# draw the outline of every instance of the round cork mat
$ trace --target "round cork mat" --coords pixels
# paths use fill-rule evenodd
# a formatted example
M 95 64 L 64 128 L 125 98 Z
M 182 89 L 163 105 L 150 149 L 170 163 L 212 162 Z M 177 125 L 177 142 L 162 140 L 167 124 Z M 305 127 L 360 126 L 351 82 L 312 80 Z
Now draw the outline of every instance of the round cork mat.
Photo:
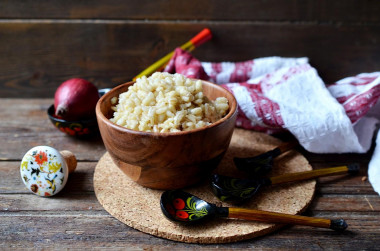
M 185 225 L 169 221 L 162 213 L 160 207 L 160 197 L 163 191 L 143 187 L 132 181 L 113 163 L 109 154 L 105 153 L 99 161 L 95 169 L 94 178 L 94 187 L 97 198 L 106 211 L 123 223 L 138 230 L 155 236 L 177 241 L 191 243 L 228 243 L 257 237 L 274 231 L 284 225 L 260 223 L 260 222 L 218 218 L 195 225 Z M 314 195 L 316 182 L 314 180 L 278 186 L 267 187 L 259 192 L 253 199 L 241 206 L 243 207 L 292 214 L 297 214 L 305 210 L 310 203 Z M 215 172 L 226 175 L 245 176 L 234 167 L 233 157 L 243 157 L 254 156 L 272 149 L 279 145 L 281 141 L 265 134 L 239 129 L 235 129 L 230 146 L 225 156 Z M 306 171 L 312 169 L 307 160 L 299 153 L 293 150 L 276 158 L 271 176 L 293 172 Z M 221 206 L 234 206 L 227 203 L 221 203 L 213 194 L 208 182 L 204 180 L 204 183 L 191 187 L 183 189 L 205 200 Z

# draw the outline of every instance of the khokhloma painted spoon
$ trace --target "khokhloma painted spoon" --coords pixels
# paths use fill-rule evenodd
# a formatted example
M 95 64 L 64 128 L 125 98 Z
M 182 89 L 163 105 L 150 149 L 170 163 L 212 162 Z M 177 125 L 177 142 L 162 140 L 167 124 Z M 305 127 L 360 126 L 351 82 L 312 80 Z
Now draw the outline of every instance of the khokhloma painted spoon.
M 348 225 L 343 219 L 336 219 L 334 220 L 303 216 L 279 213 L 252 209 L 229 207 L 219 207 L 214 204 L 205 201 L 189 193 L 179 190 L 165 191 L 161 196 L 160 204 L 163 214 L 170 220 L 185 223 L 193 223 L 202 221 L 216 216 L 217 217 L 231 218 L 281 224 L 301 225 L 324 228 L 328 228 L 339 231 L 345 230 Z
M 212 176 L 211 185 L 214 193 L 220 200 L 239 203 L 251 198 L 264 186 L 280 184 L 291 182 L 307 180 L 320 177 L 336 175 L 348 173 L 351 174 L 358 174 L 360 167 L 358 164 L 354 163 L 346 166 L 342 166 L 336 167 L 319 169 L 310 171 L 291 173 L 281 175 L 269 178 L 264 178 L 260 177 L 256 179 L 242 179 L 225 176 L 216 174 Z
M 274 159 L 280 155 L 292 149 L 298 145 L 298 142 L 295 140 L 293 141 L 286 142 L 275 148 L 274 149 L 259 155 L 252 157 L 244 157 L 246 158 L 239 157 L 235 157 L 233 160 L 238 170 L 244 171 L 249 174 L 256 176 L 265 175 L 271 171 L 274 163 Z

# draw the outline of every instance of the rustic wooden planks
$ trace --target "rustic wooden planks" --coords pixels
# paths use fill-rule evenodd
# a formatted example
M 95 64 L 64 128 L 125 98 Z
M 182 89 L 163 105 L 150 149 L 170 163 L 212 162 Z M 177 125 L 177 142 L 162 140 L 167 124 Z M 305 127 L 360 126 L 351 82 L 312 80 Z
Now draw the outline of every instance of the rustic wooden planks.
M 39 19 L 43 18 L 48 19 L 138 19 L 161 20 L 215 20 L 219 21 L 228 20 L 273 21 L 308 21 L 329 22 L 334 21 L 357 22 L 378 22 L 380 19 L 378 14 L 380 7 L 376 1 L 368 0 L 357 1 L 353 0 L 337 0 L 332 2 L 327 0 L 314 1 L 312 0 L 261 0 L 257 1 L 243 0 L 233 2 L 226 0 L 194 0 L 190 3 L 187 1 L 165 0 L 152 1 L 146 0 L 135 1 L 109 0 L 81 1 L 69 0 L 64 2 L 57 0 L 47 1 L 25 0 L 21 2 L 5 1 L 0 2 L 0 18 L 21 18 L 26 19 L 35 18 Z
M 53 99 L 0 99 L 0 143 L 0 165 L 0 249 L 9 248 L 14 249 L 28 247 L 37 249 L 68 248 L 82 249 L 87 248 L 105 248 L 122 249 L 127 247 L 134 249 L 158 249 L 171 248 L 179 250 L 187 248 L 214 250 L 219 249 L 225 250 L 254 248 L 271 249 L 371 249 L 380 243 L 378 223 L 378 217 L 380 209 L 380 198 L 372 189 L 367 179 L 363 180 L 370 154 L 356 155 L 349 154 L 333 155 L 325 155 L 309 154 L 311 163 L 314 168 L 321 168 L 357 161 L 363 166 L 360 175 L 353 177 L 342 176 L 319 178 L 315 198 L 304 214 L 305 215 L 329 218 L 344 218 L 349 225 L 349 232 L 337 233 L 329 230 L 303 227 L 287 227 L 270 235 L 247 241 L 222 245 L 201 245 L 180 243 L 154 237 L 135 230 L 121 223 L 109 215 L 98 202 L 94 193 L 92 179 L 97 160 L 102 156 L 105 150 L 100 139 L 86 141 L 82 141 L 66 136 L 54 128 L 47 119 L 45 111 Z M 77 170 L 70 175 L 67 185 L 61 193 L 51 198 L 42 198 L 29 193 L 23 184 L 19 172 L 20 160 L 27 149 L 35 144 L 47 144 L 55 147 L 64 146 L 76 153 L 79 159 Z
M 71 173 L 69 177 L 68 183 L 66 185 L 64 190 L 59 193 L 67 193 L 75 195 L 75 196 L 83 194 L 93 194 L 94 191 L 92 179 L 94 170 L 95 170 L 96 162 L 84 162 L 80 161 L 77 165 L 75 172 Z M 24 194 L 29 195 L 29 192 L 26 188 L 22 182 L 20 174 L 20 161 L 0 161 L 0 177 L 2 177 L 0 180 L 0 193 L 4 194 L 15 195 Z
M 37 1 L 25 1 L 18 3 L 7 1 L 0 2 L 0 93 L 0 97 L 52 97 L 57 86 L 65 80 L 72 77 L 82 77 L 93 81 L 99 88 L 112 87 L 129 80 L 156 60 L 183 43 L 205 27 L 209 27 L 214 35 L 214 39 L 195 51 L 194 55 L 202 61 L 241 61 L 264 56 L 308 57 L 326 83 L 331 83 L 344 77 L 364 72 L 377 71 L 380 67 L 379 57 L 380 53 L 380 19 L 377 14 L 380 8 L 377 1 L 318 1 L 288 1 L 276 0 L 251 2 L 247 0 L 236 2 L 209 0 L 192 2 L 192 8 L 188 7 L 188 2 L 166 1 L 98 1 L 93 2 L 83 1 L 69 1 L 64 4 L 58 1 L 41 2 Z
M 371 151 L 367 154 L 317 155 L 303 152 L 314 168 L 321 168 L 353 162 L 359 162 L 363 168 L 357 177 L 328 177 L 319 179 L 315 198 L 305 214 L 322 217 L 347 219 L 349 231 L 342 233 L 304 227 L 287 227 L 270 235 L 248 241 L 222 245 L 190 245 L 158 238 L 140 232 L 126 226 L 112 217 L 99 205 L 93 192 L 92 177 L 97 161 L 106 151 L 99 136 L 84 140 L 69 137 L 56 130 L 47 118 L 46 110 L 52 102 L 53 94 L 60 83 L 71 77 L 82 77 L 93 81 L 99 88 L 112 87 L 129 80 L 147 66 L 191 37 L 205 27 L 209 27 L 214 35 L 213 40 L 203 45 L 192 53 L 202 61 L 237 61 L 260 57 L 277 55 L 291 57 L 307 56 L 325 82 L 330 83 L 344 77 L 364 72 L 378 71 L 380 67 L 380 15 L 380 3 L 372 0 L 320 0 L 266 0 L 252 1 L 202 0 L 186 1 L 164 0 L 153 1 L 145 0 L 43 1 L 37 0 L 13 1 L 0 1 L 0 206 L 0 249 L 19 249 L 23 248 L 46 249 L 75 249 L 96 248 L 161 250 L 168 248 L 178 250 L 188 249 L 227 250 L 259 249 L 344 250 L 375 250 L 380 244 L 380 231 L 378 225 L 380 202 L 379 197 L 365 178 Z M 22 183 L 19 172 L 19 163 L 24 153 L 33 146 L 42 144 L 73 151 L 79 160 L 78 168 L 70 177 L 66 187 L 57 197 L 46 199 L 36 197 L 28 192 Z
M 59 84 L 71 77 L 82 77 L 94 82 L 99 88 L 112 87 L 130 80 L 147 66 L 190 38 L 204 27 L 209 27 L 214 34 L 214 39 L 193 52 L 201 61 L 239 61 L 268 56 L 300 57 L 307 56 L 326 83 L 331 83 L 344 77 L 378 70 L 380 66 L 378 58 L 380 54 L 380 38 L 379 25 L 358 28 L 358 25 L 296 24 L 228 22 L 220 24 L 216 23 L 159 23 L 129 22 L 63 23 L 51 21 L 45 22 L 0 23 L 0 55 L 4 55 L 0 60 L 0 97 L 52 97 Z
M 0 99 L 0 142 L 4 142 L 7 147 L 0 148 L 0 160 L 21 160 L 24 154 L 31 148 L 38 145 L 47 145 L 55 148 L 60 151 L 63 150 L 68 150 L 74 153 L 79 161 L 97 161 L 106 151 L 102 141 L 100 135 L 95 135 L 86 139 L 80 139 L 71 137 L 59 131 L 54 126 L 50 121 L 47 115 L 47 109 L 53 103 L 53 99 Z
M 344 217 L 350 224 L 350 231 L 343 233 L 333 233 L 329 230 L 310 228 L 298 226 L 294 227 L 286 227 L 272 234 L 249 241 L 219 245 L 208 245 L 186 244 L 157 238 L 140 232 L 126 226 L 107 214 L 102 213 L 80 214 L 74 211 L 73 213 L 61 213 L 57 214 L 47 213 L 43 215 L 32 213 L 25 215 L 14 213 L 1 214 L 0 229 L 2 234 L 0 248 L 22 248 L 49 249 L 56 248 L 60 249 L 71 248 L 79 249 L 88 248 L 115 248 L 144 249 L 153 250 L 168 248 L 179 250 L 187 248 L 206 250 L 220 250 L 265 249 L 295 249 L 320 250 L 324 249 L 341 250 L 373 249 L 378 244 L 374 240 L 378 239 L 378 230 L 372 223 L 378 220 L 377 215 L 363 217 L 359 215 L 347 214 L 334 214 L 333 217 Z M 330 217 L 333 215 L 318 215 L 322 217 Z M 357 234 L 360 230 L 361 234 Z

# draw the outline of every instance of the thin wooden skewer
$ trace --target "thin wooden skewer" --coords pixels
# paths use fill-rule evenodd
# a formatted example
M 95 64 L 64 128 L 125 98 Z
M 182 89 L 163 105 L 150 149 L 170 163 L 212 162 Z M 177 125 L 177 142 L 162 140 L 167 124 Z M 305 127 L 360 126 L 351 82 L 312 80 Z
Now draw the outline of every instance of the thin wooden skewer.
M 212 35 L 210 29 L 206 28 L 199 33 L 187 42 L 179 47 L 183 49 L 190 52 L 191 51 L 205 42 L 211 39 Z M 174 53 L 174 51 L 172 51 L 151 65 L 143 71 L 133 78 L 133 80 L 135 80 L 140 77 L 144 76 L 148 76 L 150 75 L 167 64 L 172 57 Z
M 344 174 L 348 172 L 356 172 L 359 168 L 357 164 L 352 164 L 345 166 L 341 166 L 329 168 L 320 169 L 309 171 L 293 173 L 290 173 L 272 177 L 270 178 L 271 184 L 280 184 L 290 182 L 305 180 L 321 177 L 338 174 Z
M 228 216 L 226 217 L 232 218 L 250 220 L 265 222 L 274 223 L 279 223 L 297 225 L 314 226 L 312 227 L 329 228 L 335 230 L 343 230 L 347 228 L 346 222 L 342 219 L 333 220 L 320 218 L 311 217 L 296 215 L 285 214 L 273 212 L 264 211 L 252 209 L 238 208 L 231 207 L 229 208 L 220 208 L 228 211 Z

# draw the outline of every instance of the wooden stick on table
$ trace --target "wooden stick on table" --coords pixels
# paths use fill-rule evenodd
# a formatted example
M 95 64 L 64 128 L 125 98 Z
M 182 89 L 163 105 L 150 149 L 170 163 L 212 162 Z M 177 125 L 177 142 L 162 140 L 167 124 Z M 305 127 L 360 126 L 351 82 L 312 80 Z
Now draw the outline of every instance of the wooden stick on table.
M 187 42 L 179 47 L 183 49 L 190 52 L 191 51 L 205 42 L 211 39 L 212 35 L 210 29 L 206 28 L 199 33 Z M 155 72 L 156 71 L 164 67 L 169 61 L 173 55 L 175 51 L 172 51 L 151 65 L 143 71 L 133 78 L 133 80 L 135 80 L 140 77 L 144 76 L 148 76 Z

